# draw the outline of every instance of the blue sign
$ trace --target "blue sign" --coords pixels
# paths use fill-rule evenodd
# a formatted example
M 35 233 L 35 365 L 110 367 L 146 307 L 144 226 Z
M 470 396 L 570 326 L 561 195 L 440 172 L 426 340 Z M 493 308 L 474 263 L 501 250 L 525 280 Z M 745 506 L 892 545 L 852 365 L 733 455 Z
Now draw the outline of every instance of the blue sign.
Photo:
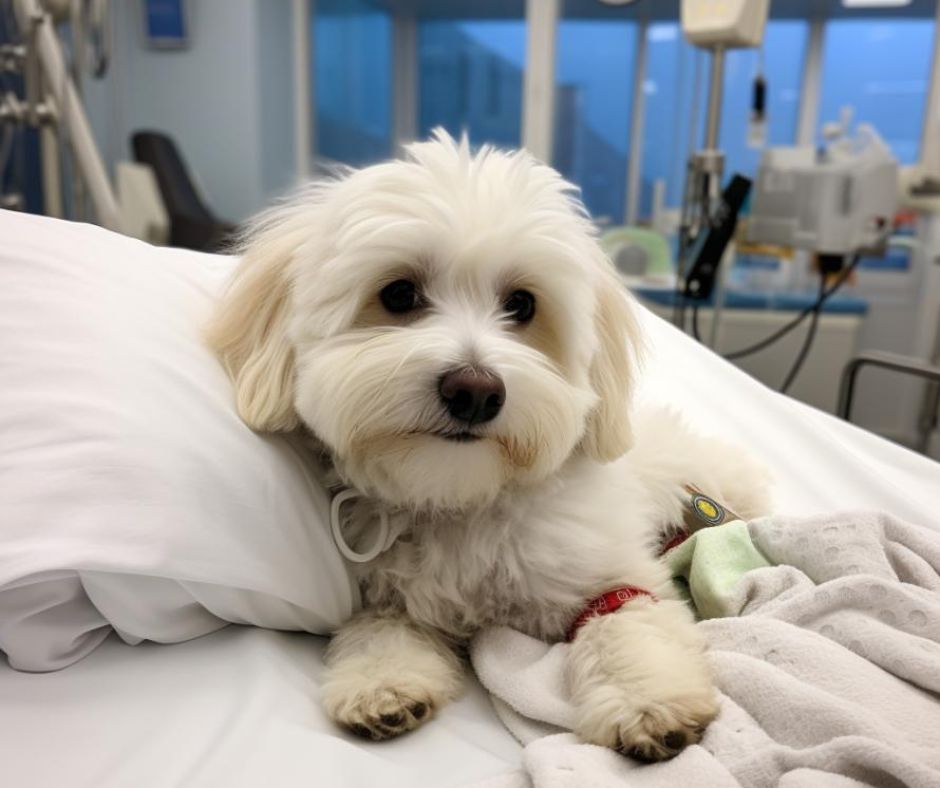
M 145 36 L 148 44 L 153 47 L 160 48 L 182 48 L 188 45 L 188 26 L 184 0 L 144 0 L 143 4 L 144 16 Z

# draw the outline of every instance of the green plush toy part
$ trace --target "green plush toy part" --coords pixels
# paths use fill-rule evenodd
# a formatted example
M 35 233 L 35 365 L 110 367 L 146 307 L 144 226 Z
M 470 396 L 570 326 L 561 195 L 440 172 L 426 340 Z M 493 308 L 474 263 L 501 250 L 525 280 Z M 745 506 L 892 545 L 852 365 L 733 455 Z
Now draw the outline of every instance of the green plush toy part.
M 738 612 L 731 603 L 734 591 L 740 580 L 747 572 L 772 565 L 752 543 L 747 523 L 725 507 L 695 487 L 686 486 L 689 497 L 685 507 L 683 528 L 665 542 L 662 555 L 669 567 L 678 586 L 693 605 L 700 619 L 734 615 Z

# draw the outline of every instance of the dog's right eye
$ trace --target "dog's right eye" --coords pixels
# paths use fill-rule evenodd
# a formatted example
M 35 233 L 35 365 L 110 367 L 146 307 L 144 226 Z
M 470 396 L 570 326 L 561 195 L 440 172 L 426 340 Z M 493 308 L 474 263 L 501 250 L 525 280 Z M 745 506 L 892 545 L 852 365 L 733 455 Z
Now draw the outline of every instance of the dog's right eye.
M 383 305 L 389 312 L 397 314 L 408 312 L 420 306 L 420 298 L 415 283 L 404 279 L 394 281 L 383 288 L 380 292 L 380 299 Z

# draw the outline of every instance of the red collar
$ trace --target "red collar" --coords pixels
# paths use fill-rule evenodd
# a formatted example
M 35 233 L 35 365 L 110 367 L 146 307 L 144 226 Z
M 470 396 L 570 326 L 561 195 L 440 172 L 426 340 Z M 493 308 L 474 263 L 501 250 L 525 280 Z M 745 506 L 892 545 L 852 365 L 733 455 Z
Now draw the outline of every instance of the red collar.
M 690 538 L 692 534 L 687 531 L 679 531 L 662 545 L 659 551 L 659 556 L 661 557 L 674 548 L 683 543 Z
M 656 597 L 652 593 L 644 589 L 633 586 L 622 586 L 610 590 L 588 602 L 569 629 L 566 635 L 566 641 L 571 642 L 580 628 L 591 618 L 615 612 L 628 602 L 640 596 L 649 596 L 655 603 Z

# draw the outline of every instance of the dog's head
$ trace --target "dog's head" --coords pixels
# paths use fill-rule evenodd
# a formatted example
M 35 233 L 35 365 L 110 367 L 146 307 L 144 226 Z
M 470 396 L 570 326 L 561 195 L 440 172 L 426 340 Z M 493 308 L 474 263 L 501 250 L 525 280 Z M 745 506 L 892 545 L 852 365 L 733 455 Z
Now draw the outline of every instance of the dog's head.
M 411 145 L 406 159 L 370 167 L 310 188 L 262 216 L 247 235 L 243 263 L 210 328 L 209 337 L 235 382 L 239 412 L 251 427 L 264 431 L 290 430 L 304 423 L 327 446 L 345 480 L 391 503 L 419 507 L 462 507 L 488 501 L 508 485 L 545 479 L 577 451 L 604 462 L 625 453 L 631 441 L 628 405 L 637 332 L 629 300 L 597 242 L 573 190 L 556 172 L 525 154 L 484 149 L 475 154 L 439 131 L 433 141 Z

